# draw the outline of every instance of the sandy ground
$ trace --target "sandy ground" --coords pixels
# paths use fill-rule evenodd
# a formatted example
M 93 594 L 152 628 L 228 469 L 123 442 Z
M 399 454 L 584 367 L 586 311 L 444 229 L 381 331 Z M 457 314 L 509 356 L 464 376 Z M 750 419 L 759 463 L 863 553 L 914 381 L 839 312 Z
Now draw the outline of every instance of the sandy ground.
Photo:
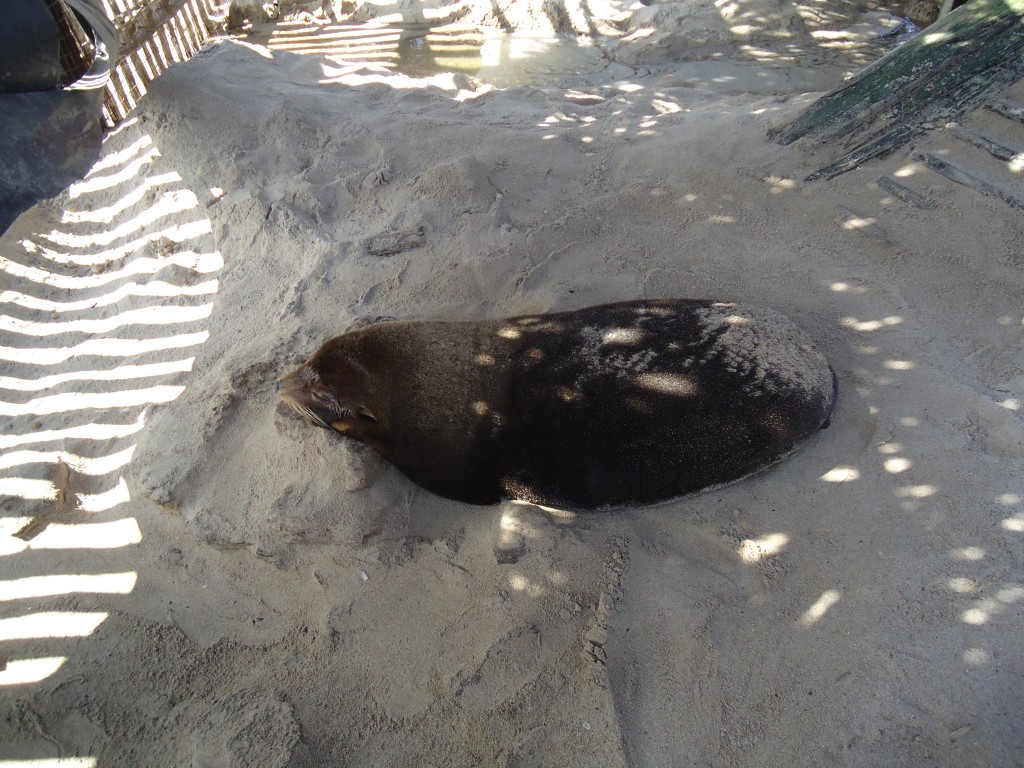
M 103 158 L 84 181 L 24 214 L 1 239 L 0 488 L 0 765 L 198 766 L 1021 766 L 1024 753 L 1024 523 L 1023 216 L 999 201 L 945 181 L 902 153 L 827 183 L 802 183 L 822 158 L 766 142 L 766 133 L 875 52 L 834 46 L 834 34 L 864 21 L 852 6 L 818 19 L 810 6 L 765 2 L 607 6 L 605 56 L 591 73 L 496 89 L 463 74 L 414 78 L 316 49 L 276 45 L 295 25 L 219 43 L 158 79 L 135 116 L 106 140 Z M 778 309 L 806 327 L 836 367 L 841 395 L 832 426 L 791 459 L 742 483 L 655 508 L 562 518 L 515 505 L 476 508 L 435 497 L 329 434 L 277 414 L 273 381 L 331 336 L 373 318 L 478 318 L 569 309 L 614 300 L 668 296 L 732 298 Z M 898 178 L 933 208 L 920 208 L 877 187 L 880 174 Z M 678 20 L 698 17 L 713 31 L 686 47 Z M 374 247 L 399 240 L 416 246 L 392 256 L 372 256 Z

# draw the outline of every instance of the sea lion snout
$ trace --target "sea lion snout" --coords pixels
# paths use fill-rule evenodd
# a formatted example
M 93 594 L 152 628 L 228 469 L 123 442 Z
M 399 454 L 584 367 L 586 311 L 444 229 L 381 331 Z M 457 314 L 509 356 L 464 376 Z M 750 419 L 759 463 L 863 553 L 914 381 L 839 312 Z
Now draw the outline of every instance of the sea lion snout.
M 310 393 L 320 388 L 320 374 L 307 362 L 282 377 L 276 382 L 275 389 L 282 398 L 290 397 L 294 398 L 304 393 Z
M 339 386 L 333 376 L 323 374 L 318 366 L 325 364 L 322 360 L 307 362 L 278 381 L 276 387 L 280 398 L 299 415 L 320 427 L 358 436 L 367 428 L 377 425 L 378 419 L 373 411 L 353 397 L 352 393 Z
M 281 400 L 302 417 L 323 428 L 332 429 L 332 422 L 337 419 L 336 408 L 336 401 L 315 389 L 315 382 L 305 371 L 307 366 L 302 366 L 276 382 L 275 388 Z

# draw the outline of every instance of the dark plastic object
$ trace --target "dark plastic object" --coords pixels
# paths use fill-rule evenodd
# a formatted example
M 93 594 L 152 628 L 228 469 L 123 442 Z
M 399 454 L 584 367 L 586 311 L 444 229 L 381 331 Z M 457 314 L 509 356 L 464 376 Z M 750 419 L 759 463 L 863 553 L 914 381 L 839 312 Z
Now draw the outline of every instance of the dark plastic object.
M 0 93 L 0 235 L 23 212 L 38 202 L 58 194 L 74 181 L 81 179 L 98 158 L 102 134 L 101 119 L 103 90 L 118 54 L 119 39 L 116 30 L 107 18 L 97 0 L 62 0 L 76 13 L 92 36 L 97 50 L 92 66 L 81 79 L 66 88 L 13 93 Z M 13 60 L 7 48 L 1 52 L 4 71 L 20 73 L 21 82 L 49 80 L 56 68 L 58 85 L 64 74 L 59 59 L 59 41 L 56 24 L 41 0 L 21 0 L 5 5 L 5 24 L 1 26 L 0 41 L 27 39 L 20 50 L 26 51 L 24 60 Z M 22 9 L 42 9 L 52 28 L 52 67 L 37 64 L 32 49 L 39 19 Z
M 0 92 L 24 92 L 50 90 L 60 87 L 65 75 L 60 59 L 60 37 L 55 19 L 42 0 L 21 0 L 4 4 L 4 23 L 0 25 Z

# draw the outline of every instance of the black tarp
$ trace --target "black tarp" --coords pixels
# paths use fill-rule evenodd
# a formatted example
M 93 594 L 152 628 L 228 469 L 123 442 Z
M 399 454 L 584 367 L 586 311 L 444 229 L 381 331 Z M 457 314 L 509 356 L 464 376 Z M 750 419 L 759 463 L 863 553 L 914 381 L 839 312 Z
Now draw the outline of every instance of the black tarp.
M 42 0 L 19 0 L 19 2 L 4 4 L 4 23 L 0 25 L 0 92 L 19 92 L 52 90 L 61 86 L 64 74 L 60 59 L 60 37 L 55 19 Z
M 96 43 L 96 57 L 86 75 L 66 88 L 58 89 L 64 72 L 59 59 L 59 36 L 55 20 L 41 0 L 21 0 L 4 5 L 5 22 L 0 39 L 0 72 L 4 73 L 4 84 L 0 90 L 19 91 L 0 93 L 0 235 L 24 211 L 36 203 L 60 193 L 71 183 L 82 178 L 98 157 L 102 134 L 101 117 L 103 90 L 117 56 L 118 38 L 116 30 L 105 15 L 97 0 L 63 0 L 76 14 Z

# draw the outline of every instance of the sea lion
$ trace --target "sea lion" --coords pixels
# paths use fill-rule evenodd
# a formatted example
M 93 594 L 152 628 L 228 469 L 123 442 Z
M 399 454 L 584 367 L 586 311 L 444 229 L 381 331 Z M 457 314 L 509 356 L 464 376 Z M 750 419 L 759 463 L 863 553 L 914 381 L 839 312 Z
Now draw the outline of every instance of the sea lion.
M 307 362 L 278 382 L 281 399 L 310 422 L 367 443 L 416 483 L 439 495 L 474 504 L 492 504 L 504 497 L 573 511 L 651 504 L 732 482 L 780 460 L 828 422 L 836 400 L 835 376 L 827 361 L 800 329 L 775 311 L 715 301 L 674 299 L 624 302 L 565 312 L 495 320 L 383 322 L 330 339 Z

